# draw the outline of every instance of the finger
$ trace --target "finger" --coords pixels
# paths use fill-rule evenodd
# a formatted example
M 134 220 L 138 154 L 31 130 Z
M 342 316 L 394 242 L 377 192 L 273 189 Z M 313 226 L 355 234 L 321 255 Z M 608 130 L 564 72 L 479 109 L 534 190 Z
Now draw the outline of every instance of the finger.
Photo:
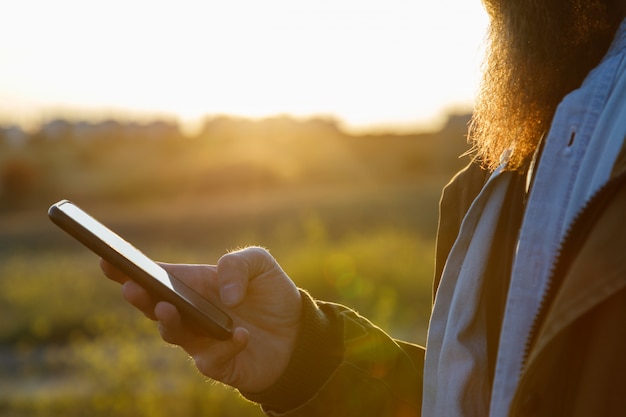
M 154 312 L 157 301 L 142 287 L 132 280 L 127 280 L 122 286 L 122 293 L 125 299 L 131 304 L 144 313 L 144 315 L 152 320 L 157 320 Z
M 202 295 L 210 300 L 214 299 L 213 294 L 217 294 L 217 269 L 215 266 L 194 264 L 177 264 L 159 263 L 166 271 Z
M 154 314 L 159 323 L 159 331 L 163 340 L 169 343 L 178 345 L 184 348 L 190 354 L 197 352 L 206 347 L 214 340 L 204 333 L 200 333 L 196 331 L 191 327 L 187 325 L 175 306 L 167 302 L 162 301 L 157 303 L 154 309 Z
M 243 299 L 246 292 L 249 281 L 259 275 L 276 267 L 276 262 L 266 249 L 258 247 L 249 247 L 244 249 L 226 254 L 219 259 L 217 267 L 217 278 L 219 286 L 220 298 L 223 304 L 230 307 L 237 306 Z
M 119 283 L 122 284 L 130 279 L 129 277 L 107 261 L 101 258 L 100 261 L 100 267 L 104 274 L 106 276 L 110 279 Z
M 190 336 L 184 327 L 182 319 L 175 306 L 166 302 L 158 302 L 154 308 L 154 314 L 159 322 L 159 331 L 163 340 L 169 343 L 183 346 L 187 344 Z
M 249 332 L 244 328 L 239 327 L 234 330 L 232 338 L 226 341 L 214 342 L 208 346 L 199 350 L 195 353 L 191 352 L 190 353 L 194 360 L 197 368 L 201 373 L 213 379 L 224 382 L 235 387 L 242 382 L 235 380 L 234 365 L 234 358 L 243 351 L 248 344 L 249 338 Z

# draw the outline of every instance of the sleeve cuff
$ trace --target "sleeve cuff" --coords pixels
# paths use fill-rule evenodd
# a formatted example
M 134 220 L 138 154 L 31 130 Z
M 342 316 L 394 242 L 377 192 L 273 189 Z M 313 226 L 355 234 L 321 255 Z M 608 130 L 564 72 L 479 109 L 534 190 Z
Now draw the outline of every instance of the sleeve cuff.
M 279 412 L 283 412 L 297 407 L 313 397 L 316 393 L 330 377 L 342 360 L 343 354 L 343 332 L 341 321 L 336 315 L 330 305 L 321 304 L 318 306 L 312 298 L 305 292 L 301 290 L 303 306 L 301 326 L 294 352 L 285 372 L 273 386 L 261 393 L 252 393 L 240 392 L 244 397 L 251 401 L 261 404 L 265 409 Z

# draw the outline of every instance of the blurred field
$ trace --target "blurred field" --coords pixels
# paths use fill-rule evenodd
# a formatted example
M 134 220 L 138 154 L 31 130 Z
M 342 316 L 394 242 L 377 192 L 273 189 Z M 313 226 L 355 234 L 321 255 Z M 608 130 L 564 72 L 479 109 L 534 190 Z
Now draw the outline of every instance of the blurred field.
M 254 244 L 267 246 L 296 283 L 318 298 L 348 304 L 397 337 L 423 344 L 429 314 L 438 200 L 441 187 L 465 161 L 457 158 L 467 147 L 464 137 L 466 117 L 454 116 L 441 132 L 406 135 L 383 134 L 363 136 L 346 135 L 333 121 L 279 118 L 257 121 L 221 118 L 207 120 L 203 130 L 194 137 L 183 136 L 175 124 L 159 122 L 145 127 L 109 122 L 93 125 L 56 121 L 16 140 L 5 131 L 0 136 L 0 414 L 8 416 L 167 416 L 172 415 L 261 416 L 260 411 L 226 388 L 201 378 L 181 350 L 169 348 L 157 337 L 154 325 L 120 300 L 119 289 L 101 276 L 95 256 L 58 230 L 46 219 L 47 206 L 63 197 L 75 201 L 156 259 L 173 262 L 213 263 L 228 249 Z

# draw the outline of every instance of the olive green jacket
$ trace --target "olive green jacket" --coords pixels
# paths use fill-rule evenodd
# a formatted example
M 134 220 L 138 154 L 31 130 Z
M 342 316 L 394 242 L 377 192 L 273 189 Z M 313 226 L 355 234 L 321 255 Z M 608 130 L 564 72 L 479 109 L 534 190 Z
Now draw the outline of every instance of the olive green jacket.
M 626 415 L 626 153 L 623 148 L 613 171 L 613 177 L 578 217 L 563 246 L 560 257 L 554 268 L 552 283 L 527 346 L 527 358 L 513 403 L 511 415 L 561 416 Z M 244 394 L 248 399 L 261 403 L 268 416 L 310 417 L 419 416 L 422 391 L 424 348 L 395 340 L 350 309 L 339 305 L 314 301 L 304 292 L 303 324 L 297 348 L 288 370 L 276 385 L 262 394 Z M 465 212 L 485 181 L 486 175 L 477 164 L 471 164 L 444 189 L 438 235 L 435 286 L 436 290 L 441 270 Z

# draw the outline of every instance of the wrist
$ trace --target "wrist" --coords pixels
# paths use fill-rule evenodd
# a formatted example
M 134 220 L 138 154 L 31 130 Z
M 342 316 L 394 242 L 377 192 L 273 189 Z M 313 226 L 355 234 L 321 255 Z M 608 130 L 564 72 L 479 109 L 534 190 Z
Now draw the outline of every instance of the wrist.
M 325 311 L 324 306 L 317 306 L 314 300 L 304 291 L 300 291 L 302 302 L 302 313 L 300 325 L 290 358 L 283 373 L 272 386 L 260 393 L 240 392 L 243 396 L 252 401 L 262 404 L 265 408 L 277 411 L 285 411 L 296 407 L 312 397 L 327 380 L 341 361 L 343 348 L 343 330 L 340 323 L 331 311 Z

